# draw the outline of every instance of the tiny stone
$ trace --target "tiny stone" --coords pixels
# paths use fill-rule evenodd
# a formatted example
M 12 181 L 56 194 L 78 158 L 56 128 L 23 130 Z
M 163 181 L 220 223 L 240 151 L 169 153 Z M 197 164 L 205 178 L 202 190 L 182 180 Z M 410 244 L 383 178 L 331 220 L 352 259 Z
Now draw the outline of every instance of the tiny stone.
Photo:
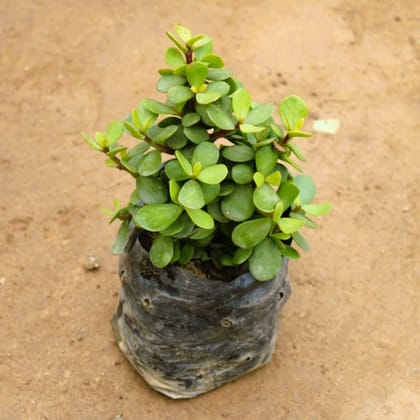
M 88 256 L 87 256 L 85 261 L 84 264 L 84 268 L 88 271 L 93 271 L 99 268 L 100 266 L 95 256 L 91 255 L 90 255 Z
M 406 206 L 402 208 L 402 211 L 405 213 L 409 211 L 409 206 Z M 1 282 L 1 278 L 0 280 Z
M 6 282 L 6 278 L 4 277 L 0 277 L 0 285 L 4 285 Z
M 307 313 L 305 312 L 303 312 L 299 314 L 299 317 L 302 319 L 306 317 Z
M 119 414 L 112 419 L 114 420 L 124 420 L 123 415 L 121 414 Z

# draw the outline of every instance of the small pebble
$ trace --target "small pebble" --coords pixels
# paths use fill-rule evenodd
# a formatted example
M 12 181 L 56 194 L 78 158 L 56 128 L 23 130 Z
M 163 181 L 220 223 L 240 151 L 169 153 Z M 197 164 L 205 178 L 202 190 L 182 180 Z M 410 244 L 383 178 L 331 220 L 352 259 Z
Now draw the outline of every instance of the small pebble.
M 0 285 L 4 285 L 6 282 L 6 278 L 4 277 L 0 277 Z
M 84 264 L 84 268 L 88 271 L 92 271 L 97 270 L 100 266 L 98 261 L 95 256 L 91 255 L 90 255 L 86 257 Z
M 119 414 L 112 419 L 114 420 L 124 420 L 123 415 L 121 414 Z

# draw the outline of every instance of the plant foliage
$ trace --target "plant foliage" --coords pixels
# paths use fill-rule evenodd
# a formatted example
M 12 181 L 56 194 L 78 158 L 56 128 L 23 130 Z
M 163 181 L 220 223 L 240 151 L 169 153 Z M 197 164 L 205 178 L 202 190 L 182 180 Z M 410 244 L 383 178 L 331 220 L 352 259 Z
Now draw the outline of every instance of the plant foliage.
M 106 154 L 106 165 L 126 171 L 136 179 L 135 188 L 127 205 L 113 212 L 111 221 L 119 219 L 122 223 L 113 248 L 115 253 L 121 252 L 128 238 L 130 222 L 153 238 L 149 256 L 156 267 L 164 267 L 170 264 L 186 264 L 194 259 L 211 261 L 216 268 L 246 264 L 256 280 L 264 281 L 272 279 L 280 269 L 285 257 L 298 258 L 299 254 L 294 245 L 306 250 L 310 248 L 300 231 L 303 226 L 316 227 L 316 223 L 309 217 L 323 215 L 331 209 L 330 203 L 312 204 L 317 189 L 310 177 L 300 174 L 294 176 L 291 170 L 301 171 L 299 161 L 304 161 L 304 156 L 294 141 L 297 137 L 310 137 L 302 128 L 308 112 L 305 102 L 299 97 L 292 95 L 283 98 L 276 109 L 272 104 L 260 104 L 252 101 L 250 94 L 224 65 L 223 59 L 214 53 L 212 40 L 206 35 L 193 36 L 190 30 L 178 24 L 174 27 L 176 34 L 166 33 L 174 45 L 165 52 L 166 68 L 159 70 L 160 75 L 156 88 L 167 96 L 165 100 L 143 99 L 125 120 L 112 122 L 105 132 L 99 132 L 92 138 L 83 133 L 83 138 L 92 148 Z M 132 149 L 122 145 L 120 141 L 125 133 L 139 142 Z

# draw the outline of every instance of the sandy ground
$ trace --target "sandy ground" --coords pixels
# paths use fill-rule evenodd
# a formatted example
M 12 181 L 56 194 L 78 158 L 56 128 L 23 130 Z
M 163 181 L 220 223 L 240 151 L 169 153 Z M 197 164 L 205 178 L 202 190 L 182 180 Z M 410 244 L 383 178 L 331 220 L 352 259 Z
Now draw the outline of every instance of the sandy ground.
M 344 419 L 420 419 L 419 336 L 419 220 L 420 3 L 415 1 L 286 1 L 282 0 L 185 2 L 162 0 L 84 1 L 2 0 L 0 4 L 0 178 L 0 419 L 113 419 L 119 415 L 126 420 L 203 419 Z M 276 102 L 290 92 L 303 96 L 311 108 L 311 120 L 318 118 L 340 118 L 342 126 L 337 136 L 318 135 L 300 142 L 309 159 L 305 168 L 319 184 L 319 200 L 333 200 L 335 208 L 318 231 L 308 231 L 313 250 L 290 267 L 294 291 L 282 315 L 275 358 L 267 367 L 193 401 L 172 401 L 151 390 L 127 363 L 116 346 L 109 321 L 116 305 L 119 285 L 116 257 L 111 257 L 110 248 L 117 226 L 108 226 L 99 209 L 111 206 L 115 196 L 125 200 L 133 186 L 125 174 L 105 168 L 102 159 L 82 142 L 79 132 L 102 130 L 110 120 L 123 117 L 141 98 L 155 96 L 156 69 L 163 65 L 163 53 L 169 43 L 164 34 L 176 21 L 213 36 L 216 48 L 234 74 L 244 82 L 256 100 Z M 97 272 L 85 272 L 82 259 L 93 253 L 102 265 Z

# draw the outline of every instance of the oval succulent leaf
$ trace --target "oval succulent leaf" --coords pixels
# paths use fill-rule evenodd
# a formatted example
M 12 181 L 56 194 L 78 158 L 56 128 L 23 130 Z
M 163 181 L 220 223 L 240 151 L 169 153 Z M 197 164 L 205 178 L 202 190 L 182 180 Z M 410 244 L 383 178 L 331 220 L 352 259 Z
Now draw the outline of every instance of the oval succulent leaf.
M 182 181 L 188 179 L 189 177 L 182 168 L 178 161 L 176 160 L 171 160 L 166 163 L 165 168 L 165 173 L 168 178 L 172 180 L 178 181 Z M 192 172 L 192 167 L 191 169 L 191 174 Z
M 157 90 L 164 93 L 168 92 L 170 88 L 178 86 L 182 86 L 184 85 L 186 81 L 185 77 L 172 75 L 163 75 L 158 81 L 156 86 Z
M 218 82 L 213 82 L 208 85 L 207 90 L 210 91 L 214 91 L 219 92 L 221 96 L 224 96 L 228 94 L 230 90 L 230 85 L 227 83 L 223 81 L 216 81 Z
M 122 136 L 124 132 L 124 127 L 123 122 L 119 121 L 115 121 L 111 123 L 110 123 L 106 130 L 105 137 L 106 138 L 108 143 L 108 147 L 115 144 Z
M 159 178 L 148 176 L 139 176 L 136 180 L 136 190 L 138 194 L 140 199 L 146 204 L 155 204 L 166 203 L 168 196 L 168 192 L 166 186 Z
M 260 187 L 256 188 L 253 194 L 253 201 L 255 206 L 261 211 L 266 213 L 270 213 L 274 211 L 279 198 L 277 194 L 269 184 L 265 183 Z
M 256 154 L 255 158 L 257 170 L 266 176 L 275 168 L 278 158 L 277 154 L 272 148 L 272 146 L 265 146 L 260 148 L 259 148 Z
M 193 222 L 194 224 L 203 229 L 213 229 L 214 227 L 214 221 L 212 217 L 206 212 L 201 209 L 186 209 L 188 215 Z
M 247 221 L 240 224 L 235 227 L 232 233 L 232 241 L 238 246 L 242 248 L 252 248 L 254 247 L 267 237 L 269 233 L 272 226 L 272 222 L 268 217 L 261 218 Z
M 266 238 L 256 246 L 249 260 L 249 269 L 254 278 L 259 281 L 267 281 L 273 279 L 278 274 L 282 267 L 283 262 L 283 258 L 280 250 L 271 238 Z
M 220 185 L 219 183 L 215 184 L 209 184 L 201 183 L 200 185 L 205 201 L 206 205 L 214 201 L 219 194 L 220 190 Z
M 168 91 L 168 97 L 170 101 L 176 104 L 181 104 L 186 102 L 194 96 L 194 95 L 190 88 L 186 86 L 173 86 L 175 87 L 171 87 Z
M 292 235 L 293 240 L 294 240 L 299 247 L 305 251 L 309 251 L 310 249 L 310 247 L 305 237 L 299 232 L 294 232 Z
M 185 65 L 185 59 L 182 53 L 177 49 L 173 47 L 171 47 L 166 50 L 165 56 L 165 60 L 169 67 L 174 70 L 181 66 Z
M 300 220 L 292 218 L 280 218 L 278 222 L 278 225 L 282 232 L 291 234 L 294 233 L 300 229 L 306 223 L 302 220 Z
M 138 173 L 142 176 L 149 176 L 154 174 L 159 171 L 162 162 L 161 157 L 161 153 L 157 150 L 153 150 L 142 157 L 139 163 L 138 169 Z
M 232 258 L 234 265 L 238 265 L 242 264 L 247 261 L 252 254 L 253 250 L 253 248 L 245 249 L 247 248 L 238 248 L 235 252 Z
M 182 119 L 182 125 L 185 127 L 189 127 L 195 124 L 200 121 L 200 116 L 198 113 L 192 112 L 184 115 L 184 116 Z
M 186 137 L 192 142 L 196 144 L 201 144 L 199 143 L 205 142 L 209 140 L 209 135 L 205 129 L 201 127 L 196 126 L 193 126 L 189 127 L 185 127 L 183 131 Z
M 249 185 L 237 185 L 234 189 L 231 194 L 223 198 L 221 205 L 221 209 L 224 216 L 231 220 L 235 221 L 240 222 L 244 221 L 248 219 L 254 214 L 255 207 L 252 200 L 253 190 Z
M 253 134 L 261 132 L 265 129 L 265 127 L 257 126 L 250 124 L 241 124 L 240 126 L 240 130 L 245 134 Z
M 162 231 L 171 225 L 181 214 L 183 210 L 180 206 L 174 204 L 166 203 L 164 204 L 149 204 L 142 207 L 138 210 L 134 217 L 134 221 L 137 226 L 152 232 L 157 232 Z
M 251 98 L 249 92 L 243 88 L 239 88 L 232 96 L 232 106 L 233 112 L 238 121 L 243 122 L 248 114 L 251 104 Z
M 222 96 L 219 92 L 211 90 L 206 90 L 205 92 L 199 93 L 196 96 L 197 103 L 202 104 L 208 104 L 212 103 L 216 101 Z
M 291 181 L 287 181 L 283 183 L 282 183 L 279 188 L 278 193 L 280 200 L 282 201 L 284 210 L 285 210 L 290 207 L 295 200 L 296 198 L 299 194 L 299 188 Z
M 181 167 L 186 174 L 186 175 L 191 176 L 192 176 L 193 173 L 191 164 L 185 156 L 180 151 L 176 151 L 175 154 L 178 161 Z
M 245 124 L 257 125 L 261 124 L 265 122 L 270 118 L 271 118 L 274 110 L 274 105 L 270 104 L 261 104 L 263 105 L 258 105 L 250 111 L 245 120 Z
M 177 23 L 175 26 L 175 30 L 179 37 L 186 43 L 191 39 L 192 35 L 191 30 Z
M 228 173 L 227 167 L 223 164 L 216 164 L 203 168 L 197 178 L 202 182 L 206 184 L 218 184 L 223 181 L 226 177 Z
M 205 204 L 205 199 L 199 184 L 196 180 L 189 180 L 182 186 L 179 192 L 178 196 L 178 200 L 180 204 L 187 208 L 192 209 L 198 209 L 202 208 Z
M 254 173 L 254 169 L 253 169 L 252 165 L 244 163 L 241 163 L 234 165 L 231 170 L 232 179 L 238 184 L 246 184 L 252 182 Z
M 213 143 L 209 142 L 203 142 L 198 145 L 194 150 L 191 161 L 194 165 L 197 161 L 201 163 L 203 168 L 209 166 L 214 165 L 218 162 L 219 156 L 219 150 L 217 146 Z
M 208 76 L 207 76 L 209 80 L 218 81 L 220 81 L 225 80 L 231 77 L 231 73 L 229 70 L 222 68 L 218 68 L 216 69 L 209 69 L 208 74 Z
M 250 147 L 246 145 L 237 145 L 233 146 L 229 146 L 222 149 L 222 156 L 227 159 L 234 162 L 246 162 L 254 159 L 255 154 L 254 150 Z
M 332 208 L 332 204 L 330 203 L 323 203 L 321 204 L 307 204 L 302 206 L 302 209 L 306 212 L 314 216 L 319 216 L 327 214 Z
M 169 115 L 176 114 L 176 110 L 171 107 L 168 105 L 152 99 L 145 99 L 144 102 L 144 106 L 151 112 L 155 114 Z
M 304 120 L 308 114 L 308 110 L 306 105 L 302 98 L 294 95 L 291 95 L 286 97 L 280 102 L 279 107 L 279 113 L 281 118 L 284 125 L 288 131 L 293 131 L 298 130 L 302 127 Z
M 112 249 L 112 253 L 115 254 L 120 254 L 124 249 L 126 244 L 127 244 L 129 237 L 130 230 L 129 229 L 129 222 L 127 221 L 123 221 L 119 229 L 113 244 Z
M 207 77 L 208 71 L 208 66 L 203 63 L 197 61 L 190 64 L 186 66 L 186 76 L 188 81 L 190 85 L 198 89 L 205 81 Z
M 316 186 L 313 180 L 308 176 L 298 174 L 293 179 L 294 185 L 295 183 L 299 190 L 299 204 L 302 205 L 309 204 L 314 198 L 316 194 Z
M 149 254 L 150 259 L 154 266 L 159 267 L 157 268 L 162 268 L 166 266 L 171 262 L 173 255 L 174 250 L 174 246 L 173 239 L 166 236 L 158 235 L 154 240 L 150 249 Z
M 213 53 L 211 53 L 203 56 L 201 60 L 209 65 L 209 67 L 214 68 L 222 68 L 224 67 L 224 63 L 222 58 Z
M 218 128 L 225 130 L 232 130 L 236 127 L 231 117 L 223 110 L 218 106 L 214 104 L 209 104 L 206 109 L 208 116 L 214 125 Z

